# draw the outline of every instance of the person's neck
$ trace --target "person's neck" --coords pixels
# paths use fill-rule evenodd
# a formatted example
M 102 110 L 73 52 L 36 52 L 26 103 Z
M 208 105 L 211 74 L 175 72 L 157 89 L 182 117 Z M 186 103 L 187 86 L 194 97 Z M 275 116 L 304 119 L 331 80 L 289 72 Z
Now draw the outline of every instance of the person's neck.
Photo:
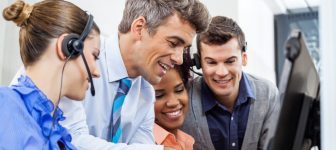
M 51 100 L 54 106 L 54 110 L 52 111 L 52 115 L 53 113 L 56 108 L 59 101 L 59 94 L 61 81 L 61 70 L 57 69 L 57 67 L 49 67 L 54 65 L 44 63 L 38 63 L 40 64 L 35 64 L 26 68 L 26 75 L 31 78 L 31 79 L 34 83 L 47 97 L 47 98 Z
M 135 48 L 134 47 L 136 40 L 133 40 L 130 34 L 131 33 L 122 34 L 124 33 L 118 33 L 119 43 L 120 52 L 125 66 L 129 77 L 133 78 L 139 76 L 139 74 L 137 70 L 136 63 L 137 53 Z
M 219 102 L 225 106 L 230 112 L 233 112 L 233 109 L 237 99 L 239 91 L 238 90 L 237 88 L 235 91 L 236 92 L 234 92 L 227 96 L 219 96 L 215 95 L 215 97 L 217 100 Z

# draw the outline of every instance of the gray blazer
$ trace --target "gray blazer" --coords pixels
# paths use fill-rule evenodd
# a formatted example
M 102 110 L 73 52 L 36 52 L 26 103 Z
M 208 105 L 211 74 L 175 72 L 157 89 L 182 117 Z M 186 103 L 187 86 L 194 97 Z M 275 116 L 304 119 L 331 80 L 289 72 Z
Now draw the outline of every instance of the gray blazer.
M 279 98 L 278 91 L 275 85 L 268 81 L 248 74 L 246 73 L 252 89 L 257 100 L 250 101 L 251 105 L 247 125 L 243 142 L 241 149 L 244 150 L 253 150 L 266 149 L 270 138 L 272 137 L 275 131 L 276 125 L 278 119 L 280 106 L 280 102 Z M 189 93 L 189 111 L 186 117 L 182 130 L 194 137 L 195 139 L 194 150 L 213 150 L 215 149 L 212 143 L 209 131 L 206 117 L 202 110 L 201 95 L 201 81 L 202 77 L 196 77 L 190 86 Z

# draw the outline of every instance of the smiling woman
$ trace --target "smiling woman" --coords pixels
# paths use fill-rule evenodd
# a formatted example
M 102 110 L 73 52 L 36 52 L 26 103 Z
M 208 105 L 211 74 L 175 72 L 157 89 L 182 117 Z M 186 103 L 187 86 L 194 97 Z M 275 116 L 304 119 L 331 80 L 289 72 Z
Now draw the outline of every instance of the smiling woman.
M 99 54 L 100 44 L 99 27 L 93 22 L 93 17 L 72 3 L 65 1 L 46 0 L 30 5 L 20 0 L 18 0 L 3 10 L 3 17 L 8 21 L 12 21 L 20 28 L 19 39 L 21 57 L 24 65 L 26 74 L 19 77 L 17 84 L 9 87 L 0 87 L 0 149 L 76 149 L 71 143 L 71 136 L 69 132 L 59 124 L 59 121 L 64 120 L 63 113 L 58 106 L 61 97 L 65 96 L 77 100 L 82 100 L 88 87 L 88 76 L 99 77 L 99 70 L 97 69 L 95 61 Z M 86 72 L 91 69 L 90 75 Z
M 176 66 L 174 69 L 168 70 L 166 74 L 162 79 L 160 83 L 154 86 L 155 90 L 156 99 L 155 106 L 155 121 L 154 132 L 155 140 L 156 144 L 160 144 L 165 146 L 174 148 L 178 150 L 189 150 L 193 149 L 194 139 L 189 135 L 178 129 L 182 126 L 185 119 L 186 114 L 188 111 L 188 96 L 186 86 L 189 76 L 188 72 L 188 68 L 183 66 Z

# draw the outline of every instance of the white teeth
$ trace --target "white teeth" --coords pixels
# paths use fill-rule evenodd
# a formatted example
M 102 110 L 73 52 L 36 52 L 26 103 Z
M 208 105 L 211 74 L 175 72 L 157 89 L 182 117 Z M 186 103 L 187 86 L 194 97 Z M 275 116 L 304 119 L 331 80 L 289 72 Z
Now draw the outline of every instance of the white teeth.
M 178 111 L 167 113 L 165 113 L 169 116 L 170 116 L 174 117 L 179 115 L 181 111 L 182 110 L 178 110 Z
M 158 63 L 161 65 L 159 66 L 162 66 L 165 71 L 167 71 L 171 68 L 167 65 L 162 63 Z
M 229 80 L 213 80 L 216 82 L 222 84 L 228 83 L 231 79 L 227 79 Z

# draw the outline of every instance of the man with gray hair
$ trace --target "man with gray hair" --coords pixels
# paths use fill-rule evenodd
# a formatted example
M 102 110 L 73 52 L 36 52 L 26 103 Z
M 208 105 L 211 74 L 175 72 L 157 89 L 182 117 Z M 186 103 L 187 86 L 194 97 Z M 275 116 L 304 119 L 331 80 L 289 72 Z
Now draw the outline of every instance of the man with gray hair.
M 153 88 L 151 85 L 159 83 L 162 77 L 175 65 L 179 65 L 183 63 L 182 55 L 184 50 L 188 50 L 196 34 L 202 32 L 207 28 L 210 18 L 209 14 L 205 6 L 197 0 L 127 0 L 118 33 L 111 37 L 102 40 L 100 58 L 97 62 L 101 72 L 101 78 L 94 80 L 96 91 L 96 95 L 92 97 L 88 90 L 84 105 L 82 103 L 70 101 L 66 99 L 62 100 L 60 107 L 63 107 L 64 113 L 67 118 L 62 124 L 69 130 L 73 137 L 73 144 L 80 149 L 158 149 L 163 149 L 163 146 L 154 145 L 152 130 L 154 123 L 154 103 L 155 97 Z

